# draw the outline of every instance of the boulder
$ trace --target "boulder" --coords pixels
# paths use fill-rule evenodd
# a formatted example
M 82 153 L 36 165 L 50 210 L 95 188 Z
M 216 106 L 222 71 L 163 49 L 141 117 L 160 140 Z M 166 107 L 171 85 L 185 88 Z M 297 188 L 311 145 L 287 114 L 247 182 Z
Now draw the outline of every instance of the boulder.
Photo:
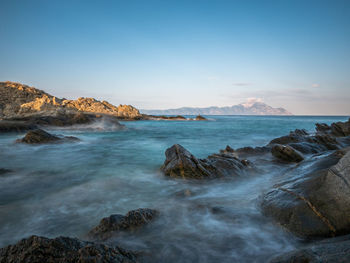
M 265 194 L 262 201 L 262 211 L 268 216 L 273 218 L 280 224 L 298 236 L 305 238 L 322 237 L 327 237 L 350 233 L 350 153 L 347 149 L 330 154 L 321 158 L 317 156 L 315 159 L 298 166 L 285 175 L 285 181 L 274 186 L 274 189 Z
M 75 137 L 71 136 L 67 136 L 62 138 L 51 134 L 41 129 L 37 129 L 35 130 L 29 131 L 22 139 L 18 139 L 16 142 L 22 143 L 33 144 L 53 143 L 68 141 L 78 141 L 79 139 Z
M 104 218 L 100 221 L 99 225 L 92 229 L 88 234 L 89 238 L 96 240 L 105 240 L 122 231 L 132 231 L 136 230 L 145 225 L 149 223 L 156 218 L 160 213 L 156 210 L 144 208 L 140 208 L 140 209 L 129 211 L 126 215 L 114 214 L 108 217 Z
M 80 239 L 65 237 L 58 237 L 53 239 L 37 236 L 32 236 L 18 242 L 17 244 L 8 246 L 0 249 L 0 262 L 5 263 L 5 262 L 18 263 L 22 262 L 25 263 L 66 263 L 89 262 L 119 262 L 128 263 L 137 262 L 137 254 L 133 252 L 125 250 L 119 247 L 93 243 L 79 240 Z
M 228 176 L 235 176 L 244 174 L 248 163 L 246 162 L 242 163 L 234 154 L 228 153 L 214 154 L 205 159 L 198 159 L 187 150 L 179 144 L 176 144 L 167 149 L 165 153 L 166 159 L 161 169 L 163 173 L 167 176 L 181 178 L 197 179 L 212 178 Z
M 270 263 L 315 263 L 324 262 L 331 263 L 350 262 L 350 236 L 348 235 L 342 237 L 326 239 L 303 247 L 299 249 L 286 253 L 277 256 L 270 260 Z
M 304 158 L 301 153 L 300 153 L 290 146 L 286 145 L 275 144 L 271 149 L 271 152 L 273 156 L 281 160 L 288 162 L 300 162 L 305 159 Z

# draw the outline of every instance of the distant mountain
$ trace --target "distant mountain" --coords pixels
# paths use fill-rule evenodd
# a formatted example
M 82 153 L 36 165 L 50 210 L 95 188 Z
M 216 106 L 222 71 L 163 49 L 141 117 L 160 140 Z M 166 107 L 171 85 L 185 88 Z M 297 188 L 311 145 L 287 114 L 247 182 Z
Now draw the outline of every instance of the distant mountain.
M 162 110 L 140 110 L 143 114 L 162 115 L 199 115 L 197 114 L 204 115 L 293 115 L 284 108 L 274 108 L 262 102 L 258 101 L 253 101 L 255 102 L 250 102 L 238 104 L 233 106 L 219 107 L 215 106 L 204 108 L 182 107 L 182 108 Z

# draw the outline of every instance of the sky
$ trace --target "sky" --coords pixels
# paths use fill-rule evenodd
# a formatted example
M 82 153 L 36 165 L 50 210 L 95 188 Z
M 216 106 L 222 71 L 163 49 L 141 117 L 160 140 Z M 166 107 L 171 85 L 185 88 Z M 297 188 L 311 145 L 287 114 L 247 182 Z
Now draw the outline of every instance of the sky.
M 1 19 L 0 28 L 0 81 L 15 81 L 42 89 L 55 96 L 73 99 L 80 97 L 93 97 L 116 104 L 130 104 L 140 109 L 163 109 L 183 107 L 229 106 L 256 99 L 275 107 L 283 107 L 294 114 L 313 115 L 350 115 L 350 1 L 332 0 L 255 1 L 251 0 L 173 1 L 137 1 L 41 0 L 0 0 Z

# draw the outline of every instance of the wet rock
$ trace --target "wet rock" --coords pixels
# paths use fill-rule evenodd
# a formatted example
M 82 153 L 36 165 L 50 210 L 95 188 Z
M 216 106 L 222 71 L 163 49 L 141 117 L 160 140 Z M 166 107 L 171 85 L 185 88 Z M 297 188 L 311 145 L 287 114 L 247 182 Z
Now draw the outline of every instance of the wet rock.
M 305 159 L 304 158 L 301 153 L 300 153 L 290 146 L 289 146 L 277 144 L 271 148 L 271 152 L 273 156 L 281 160 L 289 162 L 300 162 Z
M 102 219 L 99 225 L 92 229 L 88 234 L 89 238 L 96 240 L 105 240 L 122 231 L 133 231 L 149 223 L 156 218 L 160 213 L 156 210 L 144 208 L 139 209 L 130 211 L 125 215 L 115 214 L 108 217 Z
M 270 260 L 270 263 L 315 263 L 324 262 L 331 263 L 350 262 L 350 237 L 348 234 L 347 236 L 336 238 L 332 238 L 311 244 L 291 252 L 280 255 Z
M 182 178 L 200 179 L 221 177 L 228 176 L 233 176 L 240 175 L 244 173 L 244 166 L 238 158 L 231 154 L 214 154 L 205 159 L 198 159 L 183 147 L 180 145 L 176 144 L 171 147 L 167 149 L 165 153 L 166 159 L 161 169 L 166 176 Z
M 316 131 L 319 133 L 326 133 L 330 131 L 331 129 L 331 128 L 328 124 L 322 123 L 317 123 L 315 124 L 316 128 Z
M 282 184 L 275 185 L 273 190 L 264 195 L 262 203 L 263 212 L 268 216 L 273 218 L 280 224 L 298 236 L 306 238 L 319 237 L 327 237 L 350 233 L 350 151 L 343 156 L 344 152 L 338 151 L 322 158 L 317 157 L 312 165 L 308 163 L 295 168 Z
M 22 139 L 18 139 L 16 142 L 22 143 L 33 144 L 53 143 L 68 141 L 79 141 L 79 139 L 75 137 L 71 136 L 69 136 L 61 138 L 51 134 L 41 129 L 35 129 L 37 130 L 29 131 Z
M 349 136 L 350 134 L 350 119 L 346 122 L 340 122 L 332 123 L 331 126 L 331 133 L 335 136 L 340 137 Z
M 66 262 L 66 263 L 89 262 L 104 262 L 108 263 L 121 262 L 126 263 L 137 262 L 137 255 L 133 252 L 125 250 L 119 247 L 115 247 L 83 241 L 75 238 L 63 237 L 58 237 L 53 239 L 37 236 L 32 236 L 18 242 L 17 244 L 8 246 L 0 249 L 0 262 L 5 263 L 5 262 L 18 263 L 22 262 L 39 263 L 61 263 Z

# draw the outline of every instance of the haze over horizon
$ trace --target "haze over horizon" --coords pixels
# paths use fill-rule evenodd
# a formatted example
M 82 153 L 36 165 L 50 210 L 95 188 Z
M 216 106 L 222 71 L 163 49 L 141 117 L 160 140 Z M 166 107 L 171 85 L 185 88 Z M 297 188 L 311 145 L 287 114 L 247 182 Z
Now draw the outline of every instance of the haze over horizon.
M 116 104 L 130 104 L 140 109 L 165 109 L 187 107 L 232 106 L 252 99 L 261 100 L 273 107 L 282 107 L 297 115 L 350 115 L 350 1 L 142 1 L 37 1 L 1 0 L 2 22 L 0 28 L 0 81 L 14 81 L 33 86 L 59 97 L 73 98 L 82 97 L 93 97 Z

